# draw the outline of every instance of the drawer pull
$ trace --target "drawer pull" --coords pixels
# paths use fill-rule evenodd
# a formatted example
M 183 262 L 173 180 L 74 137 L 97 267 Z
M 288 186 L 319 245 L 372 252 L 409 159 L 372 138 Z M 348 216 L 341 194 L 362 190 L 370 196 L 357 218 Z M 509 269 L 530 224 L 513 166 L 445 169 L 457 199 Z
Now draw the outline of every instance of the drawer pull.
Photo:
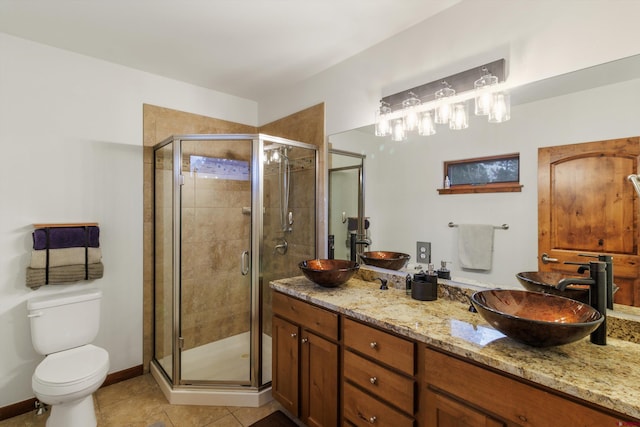
M 377 383 L 377 378 L 375 377 L 371 377 L 369 381 L 370 381 L 371 384 L 376 385 Z
M 306 343 L 310 340 L 307 338 L 303 338 L 302 341 L 302 343 Z
M 358 412 L 358 417 L 365 421 L 370 422 L 368 423 L 373 424 L 376 422 L 377 418 L 374 416 L 367 418 L 362 413 Z
M 297 333 L 291 333 L 291 337 L 294 338 L 298 337 L 297 336 Z
M 375 342 L 371 342 L 370 345 L 371 349 L 376 349 L 377 347 L 377 342 L 373 341 Z

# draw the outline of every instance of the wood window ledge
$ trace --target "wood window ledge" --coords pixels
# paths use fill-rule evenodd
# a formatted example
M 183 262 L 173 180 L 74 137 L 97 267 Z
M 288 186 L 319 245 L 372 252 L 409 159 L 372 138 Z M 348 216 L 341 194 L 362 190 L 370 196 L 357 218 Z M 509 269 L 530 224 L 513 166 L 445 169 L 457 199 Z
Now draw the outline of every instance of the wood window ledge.
M 500 184 L 469 185 L 457 185 L 450 188 L 436 189 L 440 195 L 457 194 L 487 193 L 510 192 L 521 192 L 523 185 L 516 183 L 504 183 Z

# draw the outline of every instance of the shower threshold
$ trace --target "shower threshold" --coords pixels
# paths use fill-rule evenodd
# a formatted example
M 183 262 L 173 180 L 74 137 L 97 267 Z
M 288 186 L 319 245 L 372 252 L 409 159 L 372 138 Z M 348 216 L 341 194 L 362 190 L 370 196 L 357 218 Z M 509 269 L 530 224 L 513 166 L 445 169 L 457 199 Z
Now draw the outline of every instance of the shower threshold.
M 273 400 L 270 386 L 262 390 L 239 387 L 218 386 L 214 384 L 205 386 L 201 385 L 197 386 L 181 385 L 174 389 L 158 365 L 160 362 L 153 360 L 150 366 L 151 373 L 170 404 L 194 405 L 259 407 Z M 182 352 L 184 364 L 188 369 L 186 379 L 204 379 L 215 378 L 226 382 L 230 378 L 222 378 L 217 375 L 220 371 L 220 366 L 225 367 L 224 372 L 249 372 L 249 359 L 245 356 L 249 353 L 248 342 L 248 332 L 247 332 Z M 271 379 L 271 337 L 263 334 L 263 341 L 265 348 L 263 366 L 263 378 Z

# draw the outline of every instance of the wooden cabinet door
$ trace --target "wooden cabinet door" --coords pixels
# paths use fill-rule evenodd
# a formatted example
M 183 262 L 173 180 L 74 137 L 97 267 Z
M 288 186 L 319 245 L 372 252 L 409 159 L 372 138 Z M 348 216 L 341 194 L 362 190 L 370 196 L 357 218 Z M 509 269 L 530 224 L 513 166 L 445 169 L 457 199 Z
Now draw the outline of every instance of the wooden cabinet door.
M 339 390 L 338 382 L 339 378 L 338 364 L 339 356 L 338 345 L 322 338 L 306 330 L 302 330 L 301 344 L 301 380 L 302 419 L 309 427 L 332 427 L 338 425 Z
M 505 427 L 505 423 L 498 421 L 479 411 L 462 403 L 435 392 L 427 388 L 426 393 L 426 425 L 432 427 Z
M 640 306 L 640 257 L 638 241 L 638 201 L 632 185 L 627 179 L 628 175 L 637 173 L 640 153 L 640 137 L 628 138 L 540 148 L 538 152 L 538 266 L 540 271 L 558 271 L 568 273 L 577 273 L 576 265 L 565 265 L 565 261 L 588 263 L 589 258 L 580 257 L 579 254 L 607 254 L 613 256 L 615 283 L 620 288 L 614 298 L 615 303 Z M 543 262 L 542 253 L 557 261 Z
M 278 317 L 273 317 L 272 324 L 273 355 L 272 362 L 273 377 L 272 382 L 272 395 L 279 402 L 293 415 L 299 417 L 299 373 L 299 327 Z

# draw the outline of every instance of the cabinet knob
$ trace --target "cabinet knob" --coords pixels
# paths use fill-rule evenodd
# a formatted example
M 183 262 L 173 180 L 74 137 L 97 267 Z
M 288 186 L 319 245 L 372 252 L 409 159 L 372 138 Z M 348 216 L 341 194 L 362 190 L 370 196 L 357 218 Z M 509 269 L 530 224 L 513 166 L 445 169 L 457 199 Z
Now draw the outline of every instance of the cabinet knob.
M 374 416 L 373 416 L 369 418 L 369 423 L 374 424 L 376 422 L 377 418 Z
M 370 346 L 372 349 L 376 349 L 377 347 L 377 342 L 373 341 L 375 342 L 371 342 L 370 345 Z
M 377 378 L 375 377 L 371 377 L 370 379 L 370 383 L 374 385 L 377 384 Z
M 291 333 L 291 337 L 294 338 L 298 337 L 297 336 L 297 333 Z
M 302 343 L 307 343 L 309 341 L 308 338 L 303 338 L 302 341 Z

